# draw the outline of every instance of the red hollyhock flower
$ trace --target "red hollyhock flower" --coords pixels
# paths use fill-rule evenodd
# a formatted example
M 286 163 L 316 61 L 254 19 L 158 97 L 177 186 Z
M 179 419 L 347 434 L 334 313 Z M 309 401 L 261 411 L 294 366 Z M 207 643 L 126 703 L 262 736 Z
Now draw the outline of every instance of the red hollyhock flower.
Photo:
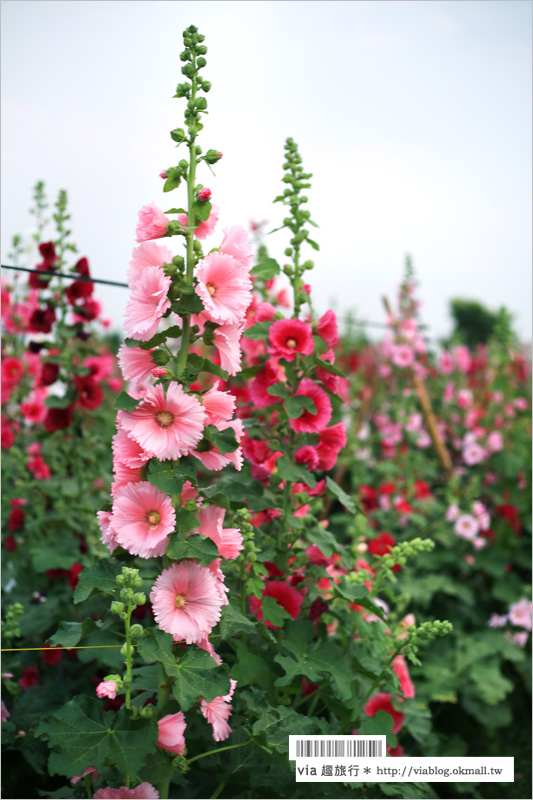
M 394 493 L 396 489 L 396 488 L 395 484 L 391 482 L 391 483 L 384 484 L 378 488 L 377 492 L 381 495 L 390 495 Z
M 250 393 L 254 406 L 258 408 L 265 408 L 276 403 L 281 402 L 281 398 L 268 394 L 268 388 L 279 381 L 279 377 L 277 372 L 267 361 L 265 364 L 265 369 L 259 372 L 250 383 Z
M 271 578 L 278 577 L 283 577 L 284 573 L 274 562 L 266 561 L 262 563 L 268 571 L 268 577 Z
M 415 492 L 415 497 L 419 500 L 431 496 L 431 491 L 428 485 L 425 481 L 421 480 L 417 480 L 414 484 Z
M 50 408 L 48 411 L 43 423 L 44 427 L 47 432 L 52 432 L 71 426 L 74 403 L 65 408 Z
M 101 310 L 100 302 L 88 296 L 83 304 L 76 305 L 75 310 L 77 315 L 84 318 L 85 321 L 91 321 L 97 318 Z M 86 284 L 91 286 L 93 284 Z
M 82 300 L 91 297 L 95 288 L 91 282 L 79 281 L 75 281 L 66 289 L 65 294 L 70 304 L 75 306 L 77 300 Z
M 90 277 L 90 273 L 88 261 L 86 257 L 81 257 L 83 258 L 79 259 L 74 268 L 75 272 L 84 277 Z
M 405 716 L 404 714 L 395 710 L 392 705 L 391 700 L 391 694 L 387 693 L 379 693 L 370 698 L 364 707 L 364 713 L 371 717 L 375 715 L 378 711 L 382 710 L 392 716 L 394 721 L 392 732 L 396 734 L 402 727 L 404 722 Z
M 325 429 L 321 434 L 316 449 L 319 459 L 318 469 L 328 471 L 333 468 L 340 452 L 346 445 L 346 431 L 344 423 L 340 422 Z
M 282 319 L 273 323 L 269 331 L 269 341 L 272 346 L 271 353 L 279 357 L 283 357 L 287 361 L 292 362 L 298 352 L 308 356 L 314 351 L 314 344 L 312 336 L 312 329 L 310 324 L 298 319 Z
M 48 242 L 44 242 L 39 244 L 39 251 L 45 260 L 50 261 L 57 261 L 58 259 L 55 250 L 55 246 L 53 241 Z
M 17 507 L 12 509 L 9 519 L 8 524 L 8 529 L 12 531 L 18 530 L 24 525 L 25 519 L 25 513 L 19 508 Z
M 39 378 L 39 383 L 43 386 L 48 386 L 52 384 L 57 380 L 59 373 L 59 365 L 48 362 L 42 364 L 40 377 Z
M 368 542 L 368 550 L 372 555 L 379 556 L 383 556 L 389 553 L 396 543 L 394 537 L 390 534 L 384 532 Z
M 63 656 L 63 650 L 59 647 L 53 647 L 48 643 L 46 643 L 43 650 L 41 650 L 41 658 L 44 663 L 50 665 L 54 665 L 58 664 L 61 660 Z
M 15 539 L 13 536 L 6 536 L 3 543 L 5 547 L 8 552 L 12 553 L 16 552 L 17 547 Z
M 91 375 L 81 377 L 76 377 L 74 381 L 75 387 L 80 394 L 77 402 L 86 409 L 93 410 L 97 408 L 102 404 L 104 396 L 103 390 L 99 384 L 95 382 Z
M 317 622 L 323 614 L 329 610 L 329 606 L 327 602 L 323 601 L 319 596 L 311 605 L 309 612 L 309 619 L 313 622 Z
M 18 680 L 18 684 L 25 690 L 37 684 L 39 676 L 38 668 L 34 667 L 26 667 L 23 671 L 22 677 Z
M 377 495 L 376 491 L 372 488 L 362 484 L 359 488 L 360 500 L 362 506 L 364 510 L 367 514 L 370 512 L 379 508 L 379 504 L 377 500 Z
M 405 500 L 401 500 L 395 505 L 395 509 L 399 512 L 407 514 L 413 513 L 413 509 Z
M 24 373 L 24 368 L 22 362 L 15 357 L 10 356 L 3 359 L 1 365 L 1 372 L 2 380 L 9 384 L 15 384 L 21 379 Z
M 509 523 L 518 534 L 521 528 L 521 524 L 519 518 L 519 513 L 517 508 L 512 505 L 508 504 L 502 504 L 496 506 L 496 513 L 497 513 L 509 522 Z
M 28 325 L 28 331 L 33 332 L 50 333 L 52 329 L 53 324 L 56 320 L 56 313 L 51 303 L 47 303 L 46 307 L 35 309 L 31 314 Z
M 332 310 L 328 310 L 320 319 L 317 324 L 315 329 L 317 334 L 331 347 L 334 347 L 338 340 L 338 334 L 336 316 Z
M 314 693 L 319 687 L 318 685 L 312 684 L 308 682 L 304 676 L 302 676 L 301 687 L 301 692 L 302 696 L 308 696 Z
M 71 567 L 69 572 L 68 581 L 69 584 L 72 589 L 75 590 L 79 579 L 79 575 L 83 569 L 82 565 L 77 562 L 75 562 Z
M 331 402 L 325 390 L 320 387 L 313 381 L 307 378 L 302 378 L 294 396 L 303 396 L 308 397 L 314 402 L 316 409 L 316 414 L 305 409 L 300 417 L 289 420 L 290 427 L 297 433 L 318 433 L 324 430 L 331 419 L 332 411 Z
M 299 615 L 304 596 L 293 587 L 281 581 L 267 581 L 262 592 L 262 597 L 271 597 L 275 599 L 278 605 L 285 609 L 294 620 Z M 261 608 L 262 601 L 253 595 L 249 599 L 250 609 L 259 621 L 264 621 L 263 614 Z M 264 622 L 268 628 L 277 629 L 281 626 L 273 625 L 270 621 Z

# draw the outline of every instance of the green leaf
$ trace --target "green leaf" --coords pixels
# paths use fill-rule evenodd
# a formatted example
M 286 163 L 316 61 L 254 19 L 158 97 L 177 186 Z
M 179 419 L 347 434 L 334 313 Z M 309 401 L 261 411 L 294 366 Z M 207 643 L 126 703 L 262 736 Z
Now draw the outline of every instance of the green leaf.
M 229 677 L 223 667 L 217 665 L 213 658 L 204 650 L 197 648 L 193 650 L 187 650 L 177 665 L 177 675 L 173 685 L 173 693 L 180 706 L 181 710 L 185 712 L 197 701 L 202 698 L 209 702 L 218 696 L 223 696 L 229 693 L 230 687 Z
M 347 583 L 345 579 L 341 577 L 341 583 L 333 585 L 335 592 L 350 602 L 355 603 L 366 608 L 385 622 L 383 609 L 371 600 L 368 589 L 364 584 L 355 584 Z
M 254 723 L 252 731 L 254 736 L 260 736 L 266 738 L 267 745 L 288 756 L 289 735 L 314 734 L 320 733 L 317 720 L 297 713 L 292 709 L 281 705 L 276 708 L 264 709 L 259 719 Z
M 238 682 L 239 686 L 243 687 L 249 684 L 258 685 L 264 688 L 268 688 L 272 685 L 273 679 L 273 675 L 265 658 L 250 651 L 248 646 L 243 640 L 233 640 L 231 643 L 237 655 L 237 661 L 233 666 L 231 672 L 231 677 Z
M 251 274 L 262 280 L 269 280 L 280 274 L 281 268 L 278 262 L 272 258 L 264 258 L 259 261 L 260 262 L 251 269 Z
M 273 384 L 267 388 L 267 393 L 272 396 L 281 398 L 285 400 L 290 399 L 290 395 L 285 383 L 281 382 Z
M 63 538 L 59 540 L 52 540 L 44 537 L 30 548 L 32 564 L 36 572 L 42 573 L 49 569 L 69 569 L 72 565 L 79 557 L 79 541 L 65 530 L 63 530 Z M 61 531 L 61 526 L 56 524 L 55 528 L 57 532 Z
M 203 366 L 203 370 L 210 373 L 215 375 L 225 381 L 229 380 L 229 373 L 225 370 L 222 369 L 219 365 L 215 364 L 208 359 L 204 359 Z
M 240 371 L 240 377 L 246 381 L 252 378 L 259 372 L 264 368 L 262 364 L 256 364 L 256 365 L 248 367 Z
M 261 605 L 261 609 L 263 616 L 263 620 L 266 622 L 270 622 L 273 626 L 282 627 L 284 623 L 284 621 L 291 618 L 290 614 L 280 605 L 278 603 L 275 598 L 267 596 L 263 596 Z
M 309 397 L 302 395 L 296 395 L 287 398 L 284 402 L 284 408 L 290 419 L 295 419 L 301 417 L 305 410 L 316 415 L 317 409 L 313 400 Z
M 305 241 L 310 245 L 311 245 L 314 250 L 318 251 L 320 248 L 317 242 L 307 237 Z
M 39 725 L 35 735 L 46 739 L 53 751 L 48 762 L 50 774 L 60 774 L 69 778 L 75 774 L 82 774 L 89 764 L 99 771 L 104 770 L 108 757 L 120 771 L 134 774 L 143 766 L 148 753 L 155 752 L 158 734 L 157 720 L 144 718 L 132 720 L 129 712 L 122 708 L 116 715 L 113 711 L 103 712 L 103 705 L 99 700 L 82 696 L 76 696 Z
M 98 628 L 93 619 L 87 619 L 82 623 L 61 621 L 57 630 L 49 639 L 50 645 L 60 645 L 67 648 L 74 647 L 85 636 Z
M 45 401 L 45 406 L 48 408 L 66 408 L 73 403 L 77 396 L 77 394 L 73 389 L 69 389 L 63 397 L 58 397 L 53 395 L 46 398 Z
M 194 201 L 191 207 L 191 210 L 194 215 L 195 221 L 195 225 L 197 225 L 201 222 L 207 221 L 209 217 L 211 210 L 212 204 L 209 202 L 204 202 Z
M 293 463 L 287 456 L 283 456 L 277 460 L 276 464 L 278 476 L 283 480 L 294 482 L 302 482 L 309 486 L 312 490 L 316 484 L 316 480 L 313 474 L 309 472 L 305 466 Z
M 327 361 L 315 356 L 314 358 L 314 362 L 316 366 L 321 368 L 332 374 L 340 377 L 344 377 L 344 373 L 333 364 Z
M 188 546 L 187 541 L 183 541 L 182 539 L 174 538 L 172 534 L 169 538 L 169 542 L 166 550 L 166 554 L 172 561 L 180 561 L 187 557 L 188 553 Z
M 339 553 L 342 548 L 338 543 L 331 531 L 320 526 L 312 529 L 308 531 L 308 537 L 311 543 L 315 544 L 320 550 L 326 558 L 330 558 L 333 552 Z
M 221 637 L 226 640 L 241 632 L 248 633 L 253 633 L 256 628 L 256 624 L 243 615 L 235 606 L 229 604 L 222 607 L 222 613 L 220 627 Z
M 99 591 L 109 594 L 113 594 L 118 587 L 116 581 L 116 577 L 121 571 L 122 565 L 117 561 L 113 559 L 107 559 L 101 561 L 94 565 L 85 569 L 80 573 L 78 582 L 74 594 L 74 604 L 78 603 L 86 599 L 95 591 Z
M 195 482 L 195 476 L 194 469 L 188 465 L 182 464 L 178 461 L 167 461 L 161 462 L 153 458 L 149 463 L 147 479 L 150 483 L 160 490 L 170 495 L 180 493 L 186 478 Z
M 215 425 L 207 425 L 204 429 L 204 437 L 219 450 L 222 455 L 230 452 L 234 452 L 239 446 L 235 436 L 235 431 L 230 427 L 222 431 L 217 429 Z
M 207 565 L 221 556 L 216 545 L 213 540 L 200 534 L 195 534 L 187 537 L 188 553 L 188 557 L 200 562 L 203 565 Z
M 268 337 L 269 330 L 272 324 L 272 321 L 263 321 L 265 322 L 258 323 L 246 329 L 243 334 L 243 338 L 256 339 L 267 339 Z
M 204 308 L 203 302 L 197 293 L 193 291 L 191 292 L 186 292 L 184 286 L 180 298 L 177 300 L 172 302 L 171 307 L 172 311 L 178 315 L 189 314 L 199 314 Z
M 140 399 L 135 399 L 122 390 L 115 400 L 114 408 L 118 410 L 123 410 L 127 412 L 131 412 L 134 411 L 141 401 Z
M 195 511 L 189 511 L 182 507 L 178 507 L 176 510 L 176 531 L 183 536 L 195 530 L 199 525 L 197 514 Z
M 165 632 L 158 628 L 150 628 L 141 640 L 137 649 L 142 658 L 149 664 L 160 663 L 163 667 L 168 677 L 175 677 L 177 674 L 177 665 L 172 635 Z
M 379 710 L 371 717 L 363 715 L 357 729 L 360 735 L 387 735 L 387 746 L 394 747 L 397 745 L 397 737 L 391 732 L 394 725 L 394 720 L 392 716 L 383 710 Z
M 326 479 L 326 488 L 329 493 L 338 499 L 341 504 L 350 512 L 354 515 L 356 512 L 356 505 L 353 499 L 347 495 L 341 487 L 332 479 L 328 476 Z

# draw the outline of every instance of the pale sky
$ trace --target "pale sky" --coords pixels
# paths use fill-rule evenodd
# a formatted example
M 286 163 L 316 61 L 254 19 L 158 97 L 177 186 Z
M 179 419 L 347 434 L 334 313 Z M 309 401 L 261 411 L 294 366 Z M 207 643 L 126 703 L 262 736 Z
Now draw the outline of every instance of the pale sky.
M 124 281 L 134 241 L 138 208 L 152 200 L 163 209 L 185 204 L 184 188 L 164 196 L 159 172 L 185 156 L 185 150 L 176 150 L 167 132 L 182 125 L 184 102 L 172 98 L 180 76 L 181 33 L 191 23 L 206 35 L 209 115 L 198 143 L 225 153 L 213 177 L 206 167 L 197 178 L 211 189 L 222 214 L 219 229 L 206 244 L 217 247 L 224 226 L 265 219 L 276 228 L 285 212 L 271 201 L 282 189 L 283 141 L 290 135 L 298 142 L 305 169 L 313 173 L 309 207 L 319 226 L 315 237 L 321 245 L 310 280 L 317 309 L 355 310 L 361 318 L 384 321 L 381 294 L 394 296 L 409 252 L 419 277 L 423 317 L 435 337 L 449 333 L 448 301 L 453 295 L 476 299 L 495 309 L 504 304 L 515 314 L 520 337 L 531 340 L 532 182 L 532 3 L 527 0 L 305 1 L 178 2 L 93 0 L 89 2 L 4 0 L 2 10 L 2 260 L 5 264 L 12 234 L 31 232 L 32 217 L 28 213 L 33 185 L 41 178 L 54 200 L 60 187 L 68 190 L 74 240 L 89 260 L 93 276 Z M 119 330 L 128 291 L 99 287 L 96 294 Z M 266 238 L 271 254 L 281 259 L 287 240 L 283 231 Z M 181 242 L 171 240 L 175 254 Z

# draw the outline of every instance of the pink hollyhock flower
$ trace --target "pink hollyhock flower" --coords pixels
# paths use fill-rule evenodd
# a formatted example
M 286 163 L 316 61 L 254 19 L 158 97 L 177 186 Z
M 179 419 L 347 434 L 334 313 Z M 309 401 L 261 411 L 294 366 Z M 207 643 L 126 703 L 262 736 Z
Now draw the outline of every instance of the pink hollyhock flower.
M 509 606 L 509 620 L 512 624 L 523 628 L 529 631 L 532 629 L 532 602 L 526 598 L 522 598 L 521 600 Z
M 114 480 L 111 486 L 111 495 L 114 497 L 119 489 L 129 483 L 136 483 L 142 480 L 140 467 L 135 469 L 128 467 L 121 462 L 114 460 L 113 465 Z
M 96 791 L 93 796 L 95 800 L 118 800 L 122 798 L 134 800 L 158 800 L 160 796 L 156 788 L 151 784 L 147 782 L 143 782 L 133 789 L 129 789 L 125 786 L 115 789 L 108 787 Z
M 401 691 L 406 699 L 415 698 L 415 689 L 410 677 L 407 664 L 403 655 L 399 654 L 393 659 L 393 670 L 399 679 Z
M 393 346 L 392 361 L 397 367 L 404 368 L 411 366 L 414 362 L 415 358 L 413 349 L 407 345 L 398 344 Z
M 173 258 L 171 250 L 167 247 L 148 241 L 141 244 L 134 248 L 127 275 L 128 285 L 133 288 L 137 281 L 140 279 L 145 268 L 152 267 L 161 267 L 166 263 L 171 263 Z
M 117 683 L 114 681 L 101 681 L 96 688 L 96 693 L 98 698 L 102 698 L 106 697 L 111 699 L 115 699 L 117 691 Z
M 419 448 L 423 449 L 427 448 L 431 446 L 431 438 L 426 430 L 422 430 L 416 440 L 416 444 Z
M 6 720 L 10 717 L 10 713 L 5 705 L 4 701 L 2 699 L 1 704 L 1 722 L 8 721 Z
M 230 420 L 234 413 L 236 401 L 234 396 L 227 392 L 218 391 L 219 382 L 217 381 L 211 389 L 203 395 L 201 401 L 206 413 L 205 425 L 211 424 L 217 426 Z
M 170 459 L 174 460 L 190 453 L 202 438 L 206 413 L 197 398 L 187 394 L 178 383 L 172 382 L 168 388 L 166 398 L 162 385 L 157 385 L 148 391 L 145 398 L 133 412 L 123 412 L 121 419 L 122 426 L 135 441 L 139 443 L 144 450 L 162 461 Z
M 315 326 L 315 331 L 330 347 L 334 347 L 338 341 L 338 331 L 336 317 L 335 313 L 331 310 L 327 310 Z
M 522 397 L 517 397 L 519 398 L 515 398 L 514 403 L 515 407 L 519 410 L 520 410 L 524 411 L 528 409 L 529 405 L 527 399 Z
M 25 420 L 32 423 L 38 423 L 43 422 L 47 414 L 47 409 L 44 403 L 44 399 L 46 396 L 46 390 L 41 389 L 37 389 L 30 394 L 27 400 L 20 405 L 20 411 Z
M 82 774 L 81 776 L 72 776 L 71 782 L 74 786 L 80 780 L 88 775 L 92 775 L 92 779 L 93 781 L 97 779 L 99 775 L 99 773 L 96 769 L 92 767 L 88 767 Z
M 473 547 L 477 550 L 483 549 L 486 545 L 487 541 L 485 538 L 481 537 L 475 537 L 472 541 Z
M 202 462 L 205 468 L 209 470 L 218 471 L 226 466 L 230 464 L 238 471 L 242 470 L 243 459 L 242 448 L 238 447 L 235 451 L 223 454 L 214 446 L 212 445 L 210 450 L 196 451 L 192 451 L 192 455 Z M 241 419 L 237 419 L 217 424 L 218 431 L 223 431 L 229 428 L 234 429 L 236 441 L 240 443 L 244 433 L 244 427 Z
M 312 413 L 305 409 L 298 419 L 289 419 L 290 428 L 297 433 L 318 433 L 324 430 L 331 418 L 332 412 L 331 402 L 326 392 L 310 379 L 304 377 L 301 381 L 295 394 L 297 396 L 304 396 L 308 397 L 315 403 L 316 409 L 316 413 Z
M 408 422 L 405 425 L 405 429 L 410 432 L 418 432 L 422 427 L 422 415 L 418 413 L 414 413 L 409 416 Z
M 230 528 L 224 529 L 222 526 L 226 511 L 222 508 L 213 505 L 202 509 L 198 512 L 198 518 L 200 525 L 194 532 L 211 538 L 215 543 L 222 558 L 231 559 L 237 558 L 239 551 L 243 549 L 243 538 L 239 530 L 234 528 Z
M 191 561 L 182 561 L 163 571 L 155 582 L 150 595 L 155 618 L 160 628 L 178 639 L 184 639 L 187 644 L 195 643 L 204 639 L 220 619 L 221 613 L 220 609 L 224 602 L 219 586 L 220 582 L 209 569 Z
M 211 209 L 208 219 L 200 224 L 195 230 L 194 233 L 195 237 L 201 240 L 206 238 L 213 233 L 219 218 L 219 208 L 213 203 Z M 188 224 L 187 214 L 179 214 L 177 217 L 178 222 L 186 228 Z
M 249 272 L 253 264 L 253 253 L 249 239 L 245 229 L 239 226 L 232 226 L 224 231 L 224 237 L 219 249 L 220 252 L 232 256 L 235 260 L 239 262 L 244 269 Z
M 146 481 L 142 481 L 121 487 L 116 493 L 114 499 L 112 525 L 118 543 L 132 554 L 147 558 L 165 555 L 169 534 L 174 530 L 176 517 L 171 498 Z
M 146 267 L 134 286 L 124 313 L 125 322 L 124 327 L 127 335 L 147 342 L 156 332 L 161 318 L 170 306 L 170 302 L 166 297 L 171 284 L 171 279 L 165 275 L 164 271 L 158 267 Z
M 270 597 L 275 599 L 276 603 L 287 611 L 292 618 L 296 619 L 299 614 L 305 596 L 292 586 L 282 581 L 267 581 L 262 591 L 262 597 Z M 256 597 L 252 594 L 249 599 L 250 610 L 260 622 L 264 620 L 262 609 L 262 600 Z M 278 629 L 281 627 L 274 625 L 269 621 L 264 622 L 268 628 L 274 629 Z
M 138 221 L 136 229 L 136 241 L 140 242 L 163 237 L 167 231 L 169 220 L 161 210 L 153 202 L 143 206 L 138 213 Z
M 37 480 L 47 480 L 51 478 L 51 471 L 48 465 L 46 464 L 41 456 L 33 456 L 28 461 L 27 468 Z
M 306 464 L 309 470 L 312 470 L 317 468 L 319 461 L 319 457 L 315 447 L 308 445 L 304 445 L 297 450 L 294 455 L 296 463 L 302 464 Z
M 472 466 L 479 463 L 484 459 L 487 454 L 485 450 L 482 446 L 475 442 L 474 442 L 467 445 L 464 449 L 462 454 L 464 462 L 469 466 Z
M 179 755 L 183 755 L 186 745 L 184 732 L 187 727 L 184 714 L 180 711 L 179 713 L 167 715 L 158 720 L 158 724 L 159 736 L 156 744 L 161 748 Z
M 271 303 L 267 302 L 262 302 L 257 306 L 256 319 L 257 323 L 265 321 L 269 321 L 275 318 L 277 314 L 277 310 Z
M 112 447 L 114 458 L 114 462 L 120 462 L 126 466 L 135 469 L 140 468 L 151 458 L 150 454 L 145 452 L 139 444 L 134 439 L 130 438 L 124 429 L 121 426 L 114 436 L 112 442 Z
M 466 346 L 461 345 L 456 347 L 455 346 L 453 353 L 458 367 L 461 372 L 466 373 L 470 370 L 471 365 L 472 361 L 470 353 Z
M 289 293 L 286 287 L 283 287 L 277 294 L 275 298 L 275 302 L 278 306 L 286 308 L 291 308 L 291 303 Z
M 452 504 L 448 507 L 445 518 L 447 522 L 452 522 L 457 520 L 460 514 L 460 510 L 457 504 Z
M 239 323 L 244 319 L 246 311 L 251 301 L 251 294 L 252 284 L 246 271 L 238 261 L 231 256 L 220 252 L 214 252 L 207 255 L 198 265 L 196 275 L 198 282 L 195 290 L 204 304 L 205 310 L 210 320 L 220 323 Z
M 486 443 L 488 448 L 491 453 L 499 452 L 504 449 L 503 439 L 502 435 L 500 431 L 491 431 L 488 436 Z
M 213 645 L 209 640 L 207 636 L 205 638 L 197 642 L 197 646 L 209 653 L 218 665 L 220 665 L 223 663 L 221 658 L 216 652 Z
M 466 514 L 460 516 L 455 523 L 454 529 L 458 536 L 467 540 L 473 540 L 479 531 L 479 523 L 472 515 Z
M 521 631 L 523 632 L 518 632 L 507 637 L 512 644 L 516 644 L 521 647 L 525 647 L 526 646 L 529 635 L 527 631 Z
M 298 319 L 280 319 L 273 323 L 270 328 L 268 336 L 270 342 L 272 346 L 270 352 L 279 358 L 282 357 L 288 362 L 292 362 L 298 353 L 305 355 L 310 355 L 314 349 L 314 342 L 312 336 L 312 329 L 310 324 Z
M 114 363 L 114 357 L 110 354 L 106 355 L 100 356 L 89 356 L 84 360 L 83 365 L 91 370 L 91 376 L 95 381 L 100 382 L 107 378 L 112 374 Z
M 447 352 L 443 352 L 440 356 L 439 361 L 439 369 L 442 374 L 445 375 L 451 374 L 454 370 L 455 366 L 453 357 Z
M 15 384 L 19 382 L 24 373 L 24 368 L 22 362 L 14 356 L 8 356 L 1 361 L 1 379 L 7 383 Z
M 101 533 L 101 541 L 107 546 L 111 554 L 118 545 L 115 532 L 112 526 L 112 522 L 113 516 L 112 512 L 98 511 L 97 514 L 98 522 Z
M 500 615 L 493 613 L 490 618 L 488 622 L 488 626 L 494 628 L 504 627 L 508 623 L 508 619 L 507 615 Z
M 144 350 L 138 347 L 130 348 L 123 344 L 119 348 L 117 359 L 124 378 L 128 381 L 145 382 L 149 380 L 154 364 L 151 359 L 152 350 Z
M 243 323 L 234 323 L 230 324 L 221 325 L 214 331 L 214 344 L 220 358 L 220 365 L 230 376 L 234 376 L 241 371 L 241 356 L 240 341 L 244 327 Z
M 212 725 L 213 731 L 213 739 L 216 741 L 223 741 L 228 738 L 232 731 L 227 721 L 232 711 L 232 707 L 230 702 L 237 684 L 237 681 L 230 679 L 230 692 L 225 696 L 219 696 L 208 702 L 203 697 L 201 700 L 201 712 L 208 722 Z
M 392 729 L 393 733 L 397 734 L 403 725 L 405 717 L 403 713 L 397 711 L 393 708 L 391 700 L 391 694 L 387 693 L 378 693 L 369 699 L 363 709 L 366 714 L 371 717 L 375 715 L 378 711 L 382 710 L 389 714 L 394 719 L 394 725 Z

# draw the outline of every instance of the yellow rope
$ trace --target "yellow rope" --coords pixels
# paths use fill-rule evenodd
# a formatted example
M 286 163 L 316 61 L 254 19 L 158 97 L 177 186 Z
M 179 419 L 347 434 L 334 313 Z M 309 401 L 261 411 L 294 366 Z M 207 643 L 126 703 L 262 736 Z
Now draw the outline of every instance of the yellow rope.
M 74 646 L 70 647 L 62 646 L 53 646 L 46 648 L 45 646 L 29 648 L 1 648 L 1 652 L 22 652 L 46 650 L 61 650 L 92 649 L 111 648 L 124 647 L 123 643 L 118 645 L 102 645 L 80 646 Z M 208 637 L 208 639 L 216 638 L 220 637 L 220 634 L 216 634 Z M 185 639 L 174 643 L 177 644 L 185 643 Z M 133 644 L 130 646 L 134 647 L 139 646 L 138 644 Z

